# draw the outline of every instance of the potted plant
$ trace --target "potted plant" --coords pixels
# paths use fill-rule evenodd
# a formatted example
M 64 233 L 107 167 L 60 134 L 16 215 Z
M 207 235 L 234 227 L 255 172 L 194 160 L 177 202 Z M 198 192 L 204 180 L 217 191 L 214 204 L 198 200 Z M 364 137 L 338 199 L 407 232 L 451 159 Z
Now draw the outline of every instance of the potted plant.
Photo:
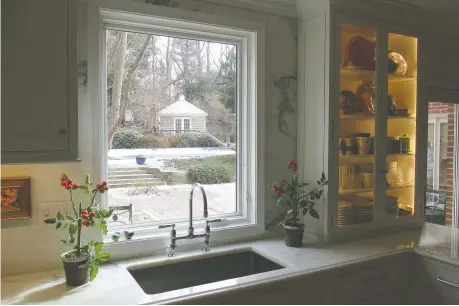
M 144 156 L 140 154 L 136 156 L 136 163 L 139 165 L 144 165 L 146 160 L 145 156 Z
M 69 251 L 60 255 L 63 262 L 67 284 L 73 286 L 79 286 L 91 281 L 97 276 L 99 264 L 109 259 L 111 254 L 102 251 L 103 242 L 96 242 L 92 240 L 86 243 L 82 239 L 82 228 L 95 227 L 102 229 L 105 236 L 107 233 L 107 223 L 106 219 L 110 217 L 112 212 L 99 207 L 95 199 L 98 193 L 103 193 L 109 189 L 105 180 L 93 187 L 87 174 L 84 184 L 80 185 L 73 182 L 66 173 L 62 173 L 60 179 L 60 185 L 68 191 L 72 205 L 73 213 L 65 216 L 59 212 L 55 218 L 48 218 L 43 221 L 48 224 L 56 224 L 56 229 L 63 228 L 68 229 L 68 239 L 61 239 L 60 242 L 73 248 Z M 74 193 L 80 189 L 88 200 L 85 206 L 80 201 L 77 207 L 74 201 Z
M 291 182 L 284 180 L 270 185 L 277 200 L 277 204 L 285 208 L 286 214 L 283 219 L 279 224 L 283 225 L 285 232 L 285 242 L 287 246 L 294 247 L 301 247 L 302 245 L 304 229 L 304 225 L 299 218 L 300 214 L 303 216 L 309 213 L 309 215 L 316 219 L 319 219 L 319 213 L 314 209 L 315 203 L 314 201 L 321 198 L 323 194 L 323 186 L 327 185 L 328 182 L 323 172 L 318 182 L 316 187 L 309 191 L 305 189 L 310 184 L 299 181 L 296 174 L 297 168 L 297 164 L 295 160 L 291 160 L 286 167 L 293 171 Z

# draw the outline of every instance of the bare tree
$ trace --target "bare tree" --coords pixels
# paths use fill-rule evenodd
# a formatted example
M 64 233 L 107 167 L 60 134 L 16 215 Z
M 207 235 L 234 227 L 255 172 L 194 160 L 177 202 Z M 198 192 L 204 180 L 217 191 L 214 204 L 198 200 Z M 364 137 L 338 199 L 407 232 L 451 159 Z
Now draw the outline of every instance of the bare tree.
M 127 42 L 127 33 L 124 32 L 121 39 L 120 48 L 117 53 L 115 67 L 115 75 L 113 87 L 111 110 L 109 118 L 108 139 L 109 143 L 109 147 L 111 147 L 113 136 L 117 129 L 125 114 L 126 109 L 129 102 L 129 96 L 133 75 L 139 64 L 148 46 L 151 37 L 150 35 L 146 36 L 140 50 L 132 63 L 130 68 L 123 77 L 124 71 L 124 65 L 126 60 Z

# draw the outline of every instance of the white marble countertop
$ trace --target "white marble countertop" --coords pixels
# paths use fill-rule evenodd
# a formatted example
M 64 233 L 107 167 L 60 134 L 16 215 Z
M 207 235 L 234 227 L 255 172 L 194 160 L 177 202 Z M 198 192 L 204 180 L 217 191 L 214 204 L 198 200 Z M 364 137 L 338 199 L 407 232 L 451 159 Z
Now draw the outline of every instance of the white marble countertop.
M 265 239 L 257 241 L 215 247 L 208 253 L 203 254 L 200 250 L 180 253 L 174 258 L 169 258 L 165 255 L 161 255 L 119 262 L 101 267 L 98 277 L 92 283 L 79 287 L 71 287 L 66 285 L 62 269 L 52 271 L 2 278 L 2 304 L 130 304 L 163 303 L 173 302 L 182 299 L 193 298 L 216 291 L 262 283 L 272 279 L 287 278 L 303 273 L 308 273 L 323 268 L 327 268 L 407 249 L 415 242 L 418 237 L 419 231 L 413 231 L 347 243 L 321 246 L 307 245 L 301 248 L 290 248 L 285 246 L 283 240 L 278 238 Z M 242 249 L 250 249 L 286 267 L 285 269 L 197 286 L 154 295 L 145 294 L 130 274 L 126 268 L 130 266 L 168 263 L 172 261 L 180 261 L 186 258 L 208 256 L 237 251 Z
M 250 286 L 268 282 L 273 279 L 287 278 L 321 269 L 325 269 L 353 262 L 402 251 L 412 251 L 412 246 L 419 241 L 419 230 L 416 230 L 346 243 L 330 245 L 306 245 L 301 248 L 290 248 L 285 246 L 282 238 L 270 238 L 249 242 L 213 247 L 210 252 L 204 254 L 199 250 L 178 253 L 177 257 L 169 258 L 165 255 L 161 255 L 118 262 L 102 266 L 98 276 L 92 283 L 79 287 L 71 287 L 66 285 L 62 269 L 44 272 L 2 278 L 2 293 L 1 300 L 2 304 L 124 304 L 173 303 L 179 300 L 194 298 L 240 287 Z M 182 289 L 154 295 L 146 295 L 126 268 L 130 266 L 143 265 L 154 265 L 180 261 L 194 257 L 212 256 L 221 253 L 235 252 L 242 249 L 250 249 L 286 267 L 279 270 Z

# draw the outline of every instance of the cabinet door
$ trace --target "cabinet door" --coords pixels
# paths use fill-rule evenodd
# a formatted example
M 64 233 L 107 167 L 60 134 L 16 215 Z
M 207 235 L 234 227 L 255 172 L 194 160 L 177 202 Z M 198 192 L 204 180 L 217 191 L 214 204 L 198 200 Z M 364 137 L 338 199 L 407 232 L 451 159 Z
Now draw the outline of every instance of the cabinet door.
M 417 91 L 418 83 L 417 79 L 418 71 L 418 39 L 415 37 L 389 32 L 387 36 L 388 48 L 388 61 L 387 65 L 388 73 L 387 87 L 388 91 L 388 104 L 385 110 L 387 114 L 387 145 L 385 149 L 387 174 L 386 179 L 387 183 L 386 192 L 386 204 L 383 211 L 387 216 L 398 218 L 413 216 L 415 211 L 415 190 L 414 185 L 415 177 L 416 121 Z
M 76 107 L 76 69 L 72 71 L 77 59 L 71 56 L 76 53 L 76 45 L 69 43 L 69 25 L 73 20 L 68 14 L 70 1 L 56 0 L 3 0 L 2 5 L 2 109 L 1 115 L 2 126 L 2 162 L 52 161 L 76 158 L 76 149 L 74 145 L 76 129 L 75 122 L 77 114 Z
M 375 60 L 378 28 L 363 22 L 358 24 L 351 22 L 340 20 L 335 31 L 340 40 L 334 42 L 339 45 L 340 53 L 339 81 L 340 99 L 330 102 L 334 104 L 334 109 L 339 109 L 339 137 L 338 141 L 339 155 L 339 196 L 337 216 L 338 227 L 344 228 L 362 224 L 369 224 L 373 221 L 375 197 L 375 182 L 376 104 L 377 76 Z

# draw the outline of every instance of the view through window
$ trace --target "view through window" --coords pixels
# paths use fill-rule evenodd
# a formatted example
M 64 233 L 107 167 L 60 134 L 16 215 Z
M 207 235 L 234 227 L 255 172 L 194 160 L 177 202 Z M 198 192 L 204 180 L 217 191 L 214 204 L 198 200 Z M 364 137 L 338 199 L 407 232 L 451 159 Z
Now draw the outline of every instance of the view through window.
M 108 206 L 113 209 L 116 216 L 110 225 L 137 224 L 187 219 L 189 196 L 193 182 L 201 183 L 207 193 L 209 216 L 234 214 L 238 211 L 236 198 L 237 155 L 236 151 L 237 133 L 237 73 L 238 61 L 236 45 L 122 31 L 108 30 L 106 34 L 108 138 L 108 181 L 109 185 Z M 194 192 L 194 217 L 202 216 L 202 195 Z
M 447 225 L 451 226 L 453 222 L 454 196 L 455 198 L 454 181 L 454 177 L 456 162 L 454 149 L 456 141 L 455 117 L 456 111 L 455 103 L 429 102 L 428 123 L 427 163 L 427 184 L 425 213 L 426 217 L 426 221 L 442 225 Z

